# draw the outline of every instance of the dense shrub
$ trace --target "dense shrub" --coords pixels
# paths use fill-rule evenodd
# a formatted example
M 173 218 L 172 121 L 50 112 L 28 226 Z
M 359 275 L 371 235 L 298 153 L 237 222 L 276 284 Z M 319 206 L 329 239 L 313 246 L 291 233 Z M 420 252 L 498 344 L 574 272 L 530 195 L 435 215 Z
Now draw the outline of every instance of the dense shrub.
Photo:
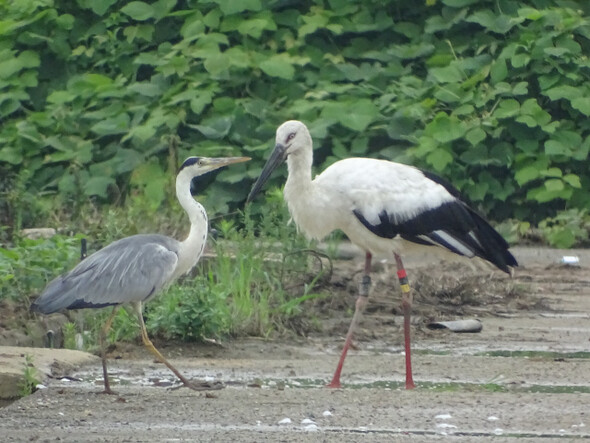
M 131 192 L 144 195 L 155 209 L 166 201 L 168 185 L 179 160 L 191 153 L 209 156 L 244 154 L 254 157 L 254 161 L 221 172 L 207 191 L 205 204 L 210 212 L 225 211 L 242 203 L 272 144 L 276 126 L 288 118 L 305 120 L 315 137 L 317 167 L 348 156 L 370 156 L 397 160 L 432 169 L 451 180 L 476 205 L 493 219 L 517 218 L 535 223 L 566 210 L 590 208 L 590 170 L 586 164 L 590 147 L 590 28 L 587 2 L 536 0 L 428 0 L 424 2 L 383 1 L 161 0 L 154 2 L 103 0 L 22 0 L 0 3 L 0 191 L 4 199 L 1 223 L 17 228 L 36 223 L 46 209 L 56 204 L 74 208 L 91 198 L 100 203 L 122 203 Z

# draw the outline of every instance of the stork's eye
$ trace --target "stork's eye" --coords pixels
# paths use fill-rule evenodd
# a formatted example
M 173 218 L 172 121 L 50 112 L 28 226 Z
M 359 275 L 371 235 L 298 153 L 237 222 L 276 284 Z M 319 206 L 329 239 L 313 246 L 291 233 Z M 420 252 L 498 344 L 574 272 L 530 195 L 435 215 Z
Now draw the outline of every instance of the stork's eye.
M 294 132 L 290 133 L 289 133 L 286 139 L 287 142 L 291 141 L 295 136 L 297 134 Z

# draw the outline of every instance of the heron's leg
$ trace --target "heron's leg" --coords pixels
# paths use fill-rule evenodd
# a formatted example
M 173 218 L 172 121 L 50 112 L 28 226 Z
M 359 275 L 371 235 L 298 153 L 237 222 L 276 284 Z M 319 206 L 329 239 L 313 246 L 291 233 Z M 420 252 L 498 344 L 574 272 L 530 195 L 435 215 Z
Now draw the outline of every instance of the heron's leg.
M 220 384 L 204 384 L 196 386 L 187 379 L 158 351 L 149 338 L 142 314 L 142 304 L 140 302 L 134 304 L 139 319 L 141 330 L 142 340 L 147 349 L 157 358 L 157 360 L 166 365 L 180 380 L 188 388 L 199 391 L 204 390 L 219 389 L 223 386 Z
M 115 316 L 121 306 L 115 306 L 111 314 L 108 318 L 101 330 L 99 334 L 99 338 L 101 351 L 101 356 L 103 373 L 104 385 L 105 389 L 104 389 L 103 393 L 107 394 L 116 395 L 116 393 L 111 390 L 108 375 L 106 360 L 106 337 L 109 330 L 111 326 Z
M 351 344 L 354 331 L 361 317 L 367 303 L 371 281 L 370 273 L 371 271 L 371 263 L 372 255 L 368 251 L 366 254 L 365 261 L 364 273 L 355 306 L 355 311 L 347 333 L 346 340 L 341 355 L 340 359 L 332 380 L 327 386 L 333 388 L 341 388 L 340 377 L 344 361 L 348 350 Z
M 412 374 L 411 357 L 410 330 L 410 319 L 412 302 L 413 296 L 408 281 L 407 275 L 402 262 L 401 257 L 397 254 L 395 254 L 396 265 L 398 270 L 397 273 L 402 293 L 402 306 L 404 318 L 404 334 L 405 350 L 406 372 L 406 389 L 411 389 L 415 388 Z

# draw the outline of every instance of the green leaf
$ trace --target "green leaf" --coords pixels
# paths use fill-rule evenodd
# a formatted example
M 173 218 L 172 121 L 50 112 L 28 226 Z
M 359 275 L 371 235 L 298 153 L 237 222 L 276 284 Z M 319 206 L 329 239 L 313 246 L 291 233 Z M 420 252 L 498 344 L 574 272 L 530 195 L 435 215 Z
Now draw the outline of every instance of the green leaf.
M 478 127 L 476 127 L 467 132 L 465 135 L 466 140 L 470 142 L 472 146 L 474 146 L 485 140 L 486 136 L 486 132 L 482 129 Z
M 532 189 L 528 191 L 526 196 L 527 200 L 533 200 L 539 203 L 546 203 L 552 201 L 556 199 L 562 199 L 567 200 L 571 196 L 572 192 L 571 187 L 570 189 L 556 190 L 548 190 L 544 185 L 539 187 Z
M 520 53 L 512 56 L 510 60 L 511 60 L 511 63 L 514 68 L 521 68 L 527 66 L 530 61 L 530 55 L 525 53 Z
M 143 21 L 154 17 L 155 13 L 154 7 L 144 2 L 138 1 L 132 1 L 121 8 L 121 12 L 129 16 L 133 19 L 139 21 Z
M 562 227 L 564 228 L 559 228 L 548 233 L 547 236 L 549 242 L 552 246 L 557 248 L 568 249 L 572 247 L 577 241 L 576 237 L 572 230 L 567 227 Z
M 339 120 L 342 125 L 356 131 L 364 131 L 379 115 L 379 110 L 371 100 L 367 99 L 360 99 L 346 106 L 344 110 L 341 107 L 340 111 Z
M 586 96 L 587 97 L 578 97 L 572 100 L 571 101 L 571 106 L 575 109 L 579 111 L 586 116 L 590 116 L 590 97 Z
M 508 71 L 505 59 L 500 58 L 493 63 L 490 68 L 490 77 L 493 84 L 495 84 L 504 80 L 505 80 L 508 74 Z
M 237 29 L 240 34 L 247 35 L 252 37 L 258 40 L 262 35 L 263 31 L 272 31 L 277 29 L 275 22 L 272 20 L 272 16 L 268 13 L 266 14 L 259 14 L 255 18 L 248 20 L 244 20 L 238 25 Z
M 549 191 L 555 192 L 556 191 L 562 191 L 564 188 L 564 184 L 562 180 L 558 178 L 553 178 L 555 179 L 550 179 L 546 180 L 544 184 L 545 188 Z
M 277 77 L 282 78 L 287 80 L 291 80 L 294 76 L 295 70 L 293 66 L 288 59 L 288 58 L 283 55 L 274 55 L 265 60 L 259 64 L 260 69 L 266 74 L 272 77 Z
M 461 70 L 451 64 L 450 66 L 439 68 L 431 68 L 428 73 L 435 78 L 437 82 L 442 83 L 453 83 L 462 81 L 464 76 Z
M 159 85 L 147 82 L 136 82 L 128 86 L 128 90 L 132 91 L 145 96 L 150 97 L 156 97 L 162 94 L 161 89 Z
M 91 130 L 98 135 L 101 136 L 123 133 L 127 132 L 129 125 L 130 118 L 125 112 L 116 116 L 102 120 L 98 122 L 91 127 Z
M 536 98 L 530 98 L 525 101 L 521 106 L 521 114 L 524 115 L 533 117 L 535 124 L 533 126 L 537 125 L 541 126 L 545 125 L 551 121 L 551 115 L 542 109 L 538 104 Z M 520 122 L 521 120 L 516 119 Z
M 447 6 L 458 8 L 462 8 L 469 5 L 477 3 L 480 0 L 442 0 L 442 3 L 446 5 Z
M 238 0 L 240 1 L 232 0 L 212 0 L 218 4 L 221 10 L 224 15 L 229 15 L 238 13 L 249 10 L 250 11 L 259 11 L 263 8 L 260 0 Z
M 0 162 L 6 162 L 15 165 L 19 165 L 23 163 L 24 158 L 21 151 L 19 149 L 9 146 L 5 146 L 0 149 Z
M 188 126 L 198 130 L 206 137 L 210 139 L 219 139 L 226 136 L 229 132 L 233 122 L 233 118 L 224 116 L 222 117 L 216 117 L 205 120 L 199 125 L 188 125 Z
M 521 186 L 527 183 L 540 177 L 541 175 L 538 166 L 528 166 L 518 170 L 515 174 L 515 179 L 517 183 Z
M 563 174 L 560 168 L 552 167 L 544 171 L 540 171 L 542 176 L 547 177 L 562 177 Z
M 433 168 L 439 172 L 443 171 L 447 166 L 449 164 L 453 162 L 453 156 L 445 149 L 441 148 L 437 148 L 428 155 L 426 159 L 429 164 L 433 166 Z
M 228 70 L 230 66 L 230 61 L 223 53 L 218 53 L 218 54 L 207 57 L 204 63 L 205 68 L 211 75 L 216 76 Z
M 468 149 L 460 155 L 460 160 L 468 164 L 475 165 L 486 165 L 488 164 L 487 160 L 489 155 L 487 147 L 483 144 L 478 144 Z
M 497 118 L 505 118 L 512 117 L 516 115 L 520 112 L 520 105 L 517 100 L 511 99 L 505 99 L 500 102 L 493 115 Z
M 581 186 L 581 181 L 579 176 L 575 174 L 569 174 L 563 175 L 563 180 L 571 186 L 575 188 L 581 189 L 582 185 Z
M 549 97 L 553 101 L 565 98 L 571 101 L 576 98 L 580 97 L 580 90 L 572 86 L 566 85 L 561 85 L 552 88 L 543 92 L 543 94 Z
M 134 150 L 130 149 L 119 149 L 116 154 L 111 161 L 112 161 L 115 167 L 116 173 L 121 174 L 126 173 L 132 171 L 139 165 L 143 163 L 143 156 L 138 152 Z
M 206 106 L 212 102 L 213 95 L 208 91 L 201 91 L 195 98 L 190 101 L 190 107 L 193 113 L 199 114 L 203 111 Z
M 465 19 L 468 22 L 476 23 L 490 31 L 501 34 L 504 34 L 511 30 L 516 24 L 525 19 L 511 17 L 507 15 L 495 12 L 489 9 L 485 9 L 476 12 Z
M 425 126 L 425 133 L 441 143 L 446 143 L 455 140 L 464 136 L 466 132 L 466 127 L 459 119 L 454 116 L 448 116 L 445 112 L 441 112 L 436 115 L 435 119 Z
M 512 89 L 512 94 L 515 95 L 524 95 L 528 93 L 528 83 L 526 82 L 518 82 Z
M 159 181 L 160 179 L 165 178 L 165 174 L 161 167 L 157 162 L 152 160 L 141 164 L 135 169 L 131 175 L 130 182 L 133 185 L 139 186 L 142 185 L 146 185 L 155 181 Z
M 94 176 L 84 183 L 83 187 L 85 195 L 89 196 L 93 196 L 95 195 L 103 198 L 107 198 L 107 192 L 109 185 L 115 184 L 114 178 L 105 176 Z

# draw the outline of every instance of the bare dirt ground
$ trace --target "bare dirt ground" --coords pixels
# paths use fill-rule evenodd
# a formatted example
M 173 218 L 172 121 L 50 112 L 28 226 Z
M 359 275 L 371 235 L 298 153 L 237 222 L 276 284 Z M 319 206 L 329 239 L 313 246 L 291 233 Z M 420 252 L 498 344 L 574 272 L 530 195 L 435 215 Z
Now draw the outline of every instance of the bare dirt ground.
M 177 344 L 156 341 L 156 345 L 189 378 L 224 382 L 224 389 L 204 393 L 170 388 L 176 384 L 164 365 L 155 363 L 141 346 L 118 345 L 108 362 L 118 396 L 96 395 L 103 383 L 98 359 L 67 371 L 72 378 L 47 378 L 46 388 L 0 409 L 0 441 L 238 441 L 242 442 L 355 441 L 430 441 L 434 440 L 481 441 L 567 441 L 590 438 L 590 252 L 519 249 L 514 252 L 522 266 L 511 279 L 500 273 L 453 264 L 435 264 L 417 257 L 405 261 L 415 292 L 415 314 L 413 322 L 414 378 L 418 387 L 410 391 L 403 390 L 404 368 L 399 297 L 394 266 L 382 264 L 376 268 L 371 302 L 343 369 L 343 389 L 334 390 L 323 387 L 331 378 L 352 313 L 361 261 L 337 262 L 329 287 L 334 296 L 311 305 L 321 327 L 314 330 L 302 325 L 303 336 L 269 340 L 257 339 L 230 341 L 221 346 Z M 484 326 L 480 333 L 464 334 L 428 329 L 428 322 L 464 318 L 479 318 Z M 557 264 L 562 255 L 578 255 L 581 266 L 571 267 Z M 53 375 L 63 376 L 63 367 Z

